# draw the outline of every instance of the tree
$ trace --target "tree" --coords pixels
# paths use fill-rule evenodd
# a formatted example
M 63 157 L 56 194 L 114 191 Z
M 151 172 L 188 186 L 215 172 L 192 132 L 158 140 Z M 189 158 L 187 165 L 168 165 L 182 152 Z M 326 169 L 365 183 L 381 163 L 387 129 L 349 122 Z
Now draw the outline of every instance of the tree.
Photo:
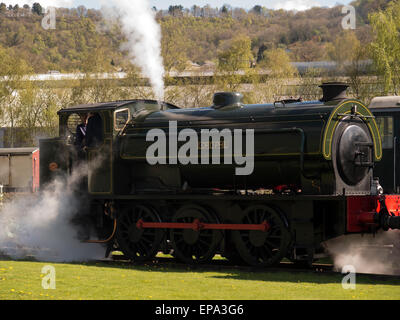
M 77 7 L 77 12 L 79 17 L 86 17 L 87 15 L 88 10 L 87 9 L 85 6 L 81 5 Z
M 370 46 L 373 60 L 377 71 L 384 81 L 384 90 L 386 94 L 391 91 L 392 91 L 396 94 L 400 93 L 400 43 L 399 39 L 400 33 L 400 1 L 390 3 L 386 10 L 377 12 L 370 15 L 369 18 L 375 38 Z
M 325 61 L 326 57 L 324 56 L 324 52 L 326 56 L 327 49 L 327 45 L 329 48 L 329 44 L 325 44 L 310 40 L 303 42 L 298 42 L 289 46 L 293 60 L 298 61 L 316 61 L 324 59 Z
M 10 127 L 10 133 L 9 140 L 12 148 L 14 146 L 15 138 L 15 128 L 19 122 L 23 111 L 19 103 L 20 95 L 20 90 L 24 89 L 22 81 L 24 76 L 29 74 L 33 71 L 26 62 L 16 56 L 14 51 L 10 49 L 4 49 L 0 47 L 0 61 L 3 61 L 0 65 L 0 77 L 3 77 L 3 81 L 0 82 L 0 120 L 3 126 Z
M 253 12 L 257 14 L 262 14 L 263 12 L 263 7 L 259 5 L 255 5 L 251 10 Z
M 227 43 L 228 45 L 226 49 L 221 51 L 218 55 L 218 63 L 217 76 L 215 81 L 220 90 L 229 91 L 238 91 L 244 77 L 247 76 L 253 80 L 254 76 L 254 70 L 250 69 L 251 65 L 254 60 L 254 57 L 251 50 L 251 39 L 246 36 L 239 36 Z
M 201 15 L 201 7 L 197 6 L 198 5 L 193 5 L 191 9 L 191 12 L 194 17 L 200 17 Z
M 224 71 L 237 71 L 243 69 L 249 69 L 254 59 L 251 49 L 251 39 L 246 36 L 239 36 L 232 41 L 228 49 L 221 51 L 218 55 L 218 62 L 219 70 Z
M 297 75 L 297 71 L 295 67 L 291 64 L 290 59 L 288 55 L 285 50 L 281 48 L 276 48 L 278 49 L 274 49 L 266 50 L 263 54 L 264 58 L 265 59 L 261 61 L 260 66 L 265 68 L 269 71 L 271 76 L 275 78 L 289 78 L 293 77 Z
M 361 21 L 365 23 L 368 19 L 368 15 L 372 12 L 373 12 L 385 9 L 390 1 L 391 0 L 355 0 L 350 3 L 350 4 L 355 7 L 357 14 L 357 19 L 363 20 Z
M 221 9 L 222 16 L 223 15 L 227 15 L 232 12 L 232 7 L 230 5 L 226 4 L 224 4 Z
M 183 14 L 183 9 L 184 9 L 182 5 L 171 5 L 168 10 L 169 14 L 173 16 L 182 16 Z
M 354 95 L 359 99 L 364 98 L 362 79 L 362 77 L 365 72 L 365 67 L 364 60 L 367 59 L 367 51 L 365 46 L 360 42 L 355 34 L 352 30 L 346 30 L 337 36 L 333 43 L 328 44 L 327 47 L 328 56 L 337 63 L 337 69 L 349 77 L 349 81 L 353 90 Z
M 166 71 L 170 71 L 173 69 L 180 71 L 184 69 L 186 61 L 188 60 L 186 53 L 187 40 L 184 36 L 184 31 L 180 26 L 179 19 L 175 19 L 168 16 L 162 24 L 162 31 L 163 35 L 162 38 L 162 54 L 164 62 L 164 67 Z
M 333 60 L 337 62 L 340 68 L 344 68 L 345 62 L 350 62 L 354 60 L 356 48 L 360 47 L 360 42 L 352 30 L 344 30 L 341 34 L 337 36 L 333 43 L 330 43 L 327 48 L 328 56 Z
M 43 9 L 41 5 L 39 4 L 41 3 L 34 3 L 32 7 L 32 12 L 38 15 L 43 15 Z
M 7 7 L 5 3 L 0 3 L 0 13 L 5 13 L 7 11 Z
M 365 65 L 364 60 L 368 58 L 366 47 L 360 42 L 355 34 L 353 30 L 346 30 L 337 36 L 333 44 L 329 44 L 327 47 L 328 55 L 331 59 L 337 62 L 339 70 L 349 77 L 350 83 L 354 94 L 357 98 L 361 99 L 363 95 L 362 92 L 362 76 L 365 72 Z
M 210 5 L 206 4 L 202 9 L 202 17 L 204 17 L 209 18 L 218 16 L 218 7 L 217 9 L 213 8 Z

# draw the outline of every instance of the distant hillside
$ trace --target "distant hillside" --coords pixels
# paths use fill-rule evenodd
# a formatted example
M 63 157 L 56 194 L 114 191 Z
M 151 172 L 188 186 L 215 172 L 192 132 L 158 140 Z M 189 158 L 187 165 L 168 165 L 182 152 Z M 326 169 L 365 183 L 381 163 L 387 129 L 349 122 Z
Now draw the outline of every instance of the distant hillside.
M 10 10 L 2 13 L 0 9 L 0 45 L 6 48 L 10 48 L 19 56 L 25 60 L 30 62 L 36 72 L 47 72 L 48 70 L 71 71 L 85 71 L 84 68 L 90 68 L 94 59 L 100 59 L 104 65 L 103 69 L 111 69 L 111 60 L 117 61 L 123 56 L 119 49 L 121 38 L 118 34 L 114 34 L 111 32 L 98 32 L 98 26 L 101 22 L 101 14 L 92 10 L 85 15 L 80 17 L 69 12 L 70 10 L 60 9 L 57 14 L 56 30 L 46 30 L 42 28 L 41 23 L 44 16 L 29 12 L 25 14 L 20 12 L 16 13 Z
M 326 48 L 328 44 L 333 43 L 342 32 L 341 21 L 344 16 L 341 11 L 342 7 L 326 8 L 314 8 L 296 13 L 282 10 L 270 10 L 257 6 L 247 12 L 242 9 L 235 9 L 225 6 L 217 10 L 209 7 L 185 9 L 180 6 L 172 6 L 169 11 L 157 11 L 157 18 L 162 28 L 163 36 L 163 56 L 167 69 L 185 69 L 190 61 L 200 65 L 217 59 L 218 53 L 226 49 L 232 39 L 238 36 L 248 36 L 251 40 L 251 47 L 254 57 L 260 60 L 264 51 L 273 48 L 283 48 L 288 52 L 292 61 L 319 61 L 329 59 Z M 57 70 L 61 72 L 110 71 L 125 70 L 129 65 L 126 55 L 120 48 L 124 40 L 118 27 L 106 27 L 100 11 L 82 7 L 71 9 L 58 8 L 56 30 L 46 30 L 41 27 L 43 12 L 36 6 L 33 11 L 29 6 L 19 7 L 0 4 L 0 45 L 31 64 L 35 72 L 44 73 L 50 70 Z M 368 13 L 385 7 L 389 0 L 357 0 L 352 3 L 356 8 L 357 20 L 356 36 L 363 43 L 368 43 L 371 37 L 368 22 Z
M 368 21 L 368 14 L 375 11 L 385 9 L 390 1 L 391 0 L 356 0 L 350 3 L 356 8 L 357 17 L 363 21 L 361 22 L 367 23 Z

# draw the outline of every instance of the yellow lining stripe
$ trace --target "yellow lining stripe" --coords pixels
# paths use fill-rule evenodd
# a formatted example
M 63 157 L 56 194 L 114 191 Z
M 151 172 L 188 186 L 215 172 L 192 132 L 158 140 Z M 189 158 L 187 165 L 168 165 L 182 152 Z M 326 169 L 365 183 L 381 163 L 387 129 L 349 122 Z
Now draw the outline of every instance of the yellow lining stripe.
M 348 100 L 337 106 L 330 116 L 326 125 L 325 130 L 322 148 L 323 152 L 323 156 L 328 160 L 332 159 L 331 158 L 332 144 L 332 139 L 337 125 L 338 125 L 339 121 L 336 121 L 331 131 L 330 126 L 334 116 L 337 116 L 337 114 L 341 108 L 349 104 L 355 104 L 361 106 L 363 111 L 366 111 L 367 115 L 373 117 L 373 115 L 370 110 L 366 107 L 360 102 L 355 100 Z M 375 158 L 378 162 L 382 157 L 382 147 L 380 134 L 375 121 L 372 117 L 371 119 L 375 128 L 375 131 L 371 124 L 369 120 L 368 122 L 364 121 L 364 122 L 368 126 L 373 139 L 374 144 Z M 356 113 L 362 116 L 366 114 L 359 112 Z M 350 110 L 343 112 L 345 114 L 349 114 Z M 327 137 L 329 130 L 330 138 Z M 379 137 L 377 140 L 375 136 Z

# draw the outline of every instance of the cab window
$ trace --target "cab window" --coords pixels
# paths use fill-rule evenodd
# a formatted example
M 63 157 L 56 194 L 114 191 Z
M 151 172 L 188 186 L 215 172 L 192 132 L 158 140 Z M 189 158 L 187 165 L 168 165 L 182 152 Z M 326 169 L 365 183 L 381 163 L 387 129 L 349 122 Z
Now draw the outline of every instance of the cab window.
M 376 121 L 380 134 L 382 141 L 382 148 L 385 149 L 389 149 L 393 148 L 393 117 L 387 116 L 383 116 L 381 117 L 376 117 Z
M 69 133 L 75 135 L 77 127 L 81 122 L 81 118 L 80 117 L 77 113 L 73 113 L 73 114 L 68 115 L 67 122 L 67 128 Z
M 130 116 L 129 109 L 122 109 L 124 110 L 119 110 L 115 112 L 114 122 L 114 126 L 115 130 L 119 130 L 123 129 L 126 124 L 129 120 L 129 114 Z

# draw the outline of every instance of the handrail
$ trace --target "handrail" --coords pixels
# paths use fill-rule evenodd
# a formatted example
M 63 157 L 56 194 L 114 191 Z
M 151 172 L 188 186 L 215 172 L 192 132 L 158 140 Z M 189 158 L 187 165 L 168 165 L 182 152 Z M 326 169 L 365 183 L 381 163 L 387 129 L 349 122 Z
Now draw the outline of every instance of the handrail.
M 394 165 L 393 172 L 393 181 L 394 185 L 393 188 L 393 192 L 396 192 L 396 162 L 397 142 L 397 138 L 396 135 L 393 139 L 393 149 L 394 153 L 393 160 Z
M 106 243 L 112 240 L 113 239 L 116 232 L 117 226 L 117 221 L 118 220 L 114 219 L 113 228 L 112 234 L 106 239 L 104 240 L 87 240 L 81 241 L 85 243 L 90 243 L 99 244 Z

